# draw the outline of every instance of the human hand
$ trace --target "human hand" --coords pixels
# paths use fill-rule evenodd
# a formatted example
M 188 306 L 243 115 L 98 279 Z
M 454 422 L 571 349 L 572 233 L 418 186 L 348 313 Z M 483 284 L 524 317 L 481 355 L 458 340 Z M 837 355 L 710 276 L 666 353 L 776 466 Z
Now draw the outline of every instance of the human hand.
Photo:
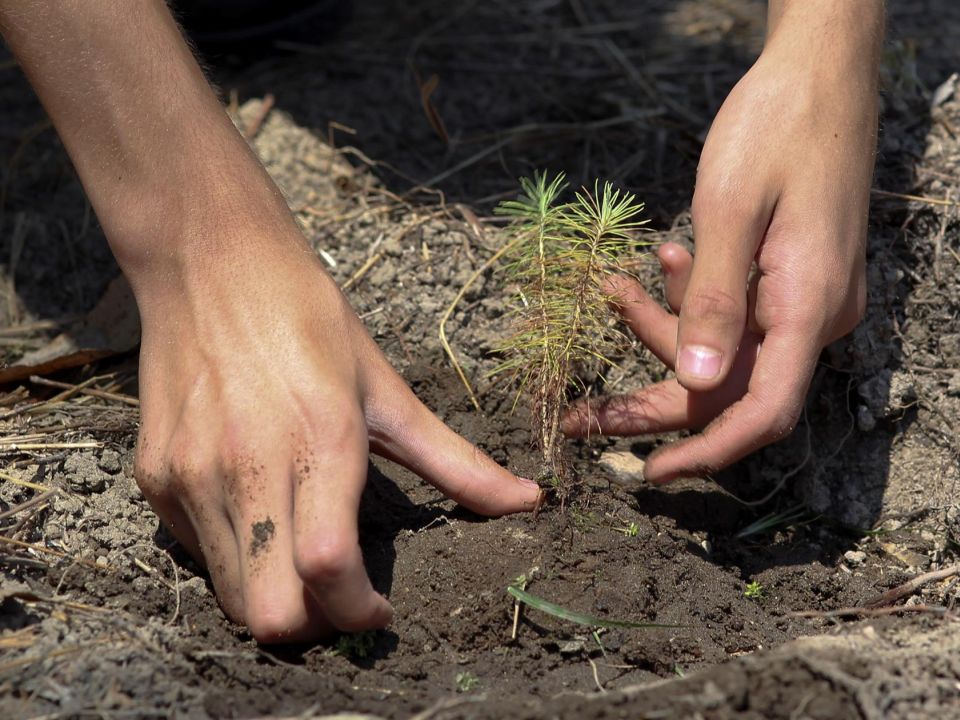
M 332 630 L 359 630 L 387 625 L 393 610 L 373 589 L 365 571 L 358 540 L 357 516 L 370 450 L 405 465 L 450 497 L 478 513 L 495 515 L 533 508 L 540 494 L 535 484 L 518 480 L 444 425 L 418 401 L 382 355 L 301 236 L 280 193 L 227 116 L 189 51 L 165 2 L 46 3 L 41 0 L 0 0 L 0 31 L 26 71 L 65 143 L 116 257 L 132 286 L 141 315 L 141 422 L 136 472 L 139 484 L 161 519 L 196 558 L 207 565 L 224 611 L 264 642 L 313 640 Z
M 309 641 L 335 630 L 354 631 L 386 626 L 393 616 L 389 603 L 373 589 L 363 566 L 357 524 L 360 495 L 366 480 L 368 449 L 402 464 L 463 505 L 486 516 L 533 509 L 540 493 L 534 482 L 520 481 L 446 426 L 417 399 L 375 345 L 335 284 L 300 240 L 278 244 L 254 262 L 243 252 L 224 257 L 220 267 L 151 295 L 141 290 L 143 337 L 141 360 L 142 420 L 136 474 L 143 493 L 179 541 L 208 568 L 219 600 L 230 618 L 246 624 L 259 642 Z
M 730 94 L 714 121 L 702 152 L 692 210 L 696 244 L 695 258 L 675 244 L 663 245 L 659 254 L 667 280 L 666 296 L 677 318 L 660 309 L 636 282 L 618 280 L 615 298 L 636 336 L 676 373 L 676 378 L 591 407 L 580 402 L 566 418 L 564 428 L 569 435 L 605 434 L 632 435 L 706 426 L 703 432 L 659 449 L 647 461 L 644 474 L 650 482 L 666 482 L 681 476 L 708 474 L 791 432 L 799 415 L 821 348 L 853 329 L 865 307 L 865 236 L 876 129 L 876 76 L 879 51 L 874 27 L 862 38 L 864 19 L 845 5 L 825 28 L 804 14 L 825 11 L 822 2 L 794 3 L 781 12 L 762 56 Z

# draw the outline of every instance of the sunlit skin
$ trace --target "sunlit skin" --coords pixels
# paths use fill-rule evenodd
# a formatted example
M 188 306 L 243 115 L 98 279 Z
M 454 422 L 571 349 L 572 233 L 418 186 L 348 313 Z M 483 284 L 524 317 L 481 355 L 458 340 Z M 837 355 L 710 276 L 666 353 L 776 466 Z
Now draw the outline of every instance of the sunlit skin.
M 865 252 L 869 191 L 876 145 L 878 68 L 883 22 L 882 2 L 839 3 L 828 0 L 770 2 L 770 25 L 764 53 L 726 99 L 710 129 L 701 157 L 692 207 L 695 257 L 673 244 L 660 250 L 671 314 L 661 310 L 640 286 L 625 279 L 618 288 L 622 312 L 639 339 L 676 374 L 676 378 L 591 407 L 581 402 L 565 419 L 564 430 L 573 437 L 594 434 L 631 435 L 704 428 L 700 433 L 661 448 L 647 459 L 645 477 L 655 483 L 711 473 L 790 433 L 798 420 L 819 354 L 825 346 L 853 329 L 863 314 L 866 299 Z
M 397 460 L 467 508 L 489 516 L 534 509 L 540 494 L 535 484 L 515 477 L 448 428 L 419 402 L 389 364 L 302 238 L 280 194 L 225 114 L 162 0 L 0 0 L 0 30 L 54 122 L 138 302 L 143 330 L 140 379 L 142 414 L 136 474 L 146 498 L 180 541 L 208 568 L 223 609 L 262 642 L 309 641 L 333 631 L 381 628 L 392 620 L 391 604 L 371 586 L 360 554 L 357 518 L 369 451 Z M 731 93 L 714 122 L 703 150 L 693 202 L 696 257 L 671 244 L 661 249 L 672 313 L 660 309 L 637 284 L 619 288 L 622 311 L 642 341 L 677 372 L 677 379 L 567 419 L 567 432 L 643 433 L 707 426 L 703 433 L 661 449 L 646 463 L 648 479 L 659 482 L 716 469 L 791 431 L 821 348 L 853 327 L 863 310 L 866 211 L 876 132 L 876 79 L 883 11 L 881 0 L 773 0 L 768 41 L 761 58 Z M 748 275 L 755 260 L 758 274 L 748 295 Z
M 488 516 L 534 509 L 541 493 L 535 483 L 518 479 L 449 428 L 421 403 L 389 364 L 299 232 L 281 196 L 223 110 L 188 49 L 164 2 L 143 0 L 0 0 L 0 29 L 36 89 L 69 152 L 113 250 L 136 295 L 143 328 L 140 371 L 141 424 L 136 463 L 136 478 L 147 499 L 178 540 L 208 569 L 223 610 L 262 642 L 312 641 L 336 631 L 381 628 L 392 620 L 392 606 L 370 585 L 359 546 L 358 511 L 370 451 L 399 462 L 466 507 Z

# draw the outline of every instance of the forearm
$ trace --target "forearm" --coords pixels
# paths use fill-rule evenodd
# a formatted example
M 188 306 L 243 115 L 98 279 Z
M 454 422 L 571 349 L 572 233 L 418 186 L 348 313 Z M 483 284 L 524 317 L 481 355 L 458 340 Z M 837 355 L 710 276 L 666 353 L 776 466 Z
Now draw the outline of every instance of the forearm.
M 32 83 L 61 136 L 121 265 L 133 281 L 149 272 L 167 275 L 200 255 L 221 250 L 210 243 L 227 243 L 242 235 L 248 239 L 256 233 L 231 232 L 230 222 L 251 223 L 251 204 L 258 223 L 290 222 L 284 203 L 219 104 L 162 0 L 62 0 L 54 3 L 35 0 L 0 0 L 0 30 Z M 217 224 L 225 232 L 210 233 Z
M 767 43 L 772 42 L 775 38 L 801 45 L 810 56 L 829 62 L 850 60 L 875 69 L 879 63 L 885 24 L 885 0 L 768 0 Z

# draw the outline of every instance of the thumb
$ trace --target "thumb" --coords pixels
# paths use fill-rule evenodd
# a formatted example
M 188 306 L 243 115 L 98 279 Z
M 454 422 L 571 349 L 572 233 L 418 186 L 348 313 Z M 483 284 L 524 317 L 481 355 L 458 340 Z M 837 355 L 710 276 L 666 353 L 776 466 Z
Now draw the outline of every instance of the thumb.
M 698 391 L 712 390 L 721 384 L 731 368 L 746 325 L 747 307 L 747 280 L 751 264 L 758 247 L 763 226 L 745 217 L 731 217 L 730 211 L 704 217 L 700 212 L 695 223 L 696 247 L 688 284 L 680 306 L 675 369 L 679 383 L 689 390 Z
M 399 381 L 397 389 L 385 396 L 391 398 L 390 407 L 384 412 L 368 411 L 367 425 L 372 449 L 378 454 L 399 463 L 431 484 L 447 496 L 469 509 L 483 515 L 494 516 L 534 509 L 540 500 L 540 488 L 535 481 L 518 478 L 495 462 L 481 450 L 453 431 L 416 398 L 405 384 Z

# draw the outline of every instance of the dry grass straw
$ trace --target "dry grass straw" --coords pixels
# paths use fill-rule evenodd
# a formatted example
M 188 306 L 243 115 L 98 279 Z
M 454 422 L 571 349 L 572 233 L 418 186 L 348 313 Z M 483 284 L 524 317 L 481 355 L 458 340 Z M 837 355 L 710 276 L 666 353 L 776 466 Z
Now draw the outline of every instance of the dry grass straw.
M 67 553 L 35 543 L 29 543 L 0 535 L 0 544 L 3 544 L 45 555 L 64 559 L 68 559 L 73 563 L 85 566 L 93 569 L 109 571 L 111 572 L 115 570 L 112 566 L 101 564 L 81 558 L 76 558 Z
M 442 346 L 463 385 L 472 404 L 477 411 L 482 411 L 479 402 L 470 382 L 466 376 L 449 342 L 446 330 L 447 324 L 468 290 L 473 286 L 479 277 L 492 267 L 506 254 L 513 250 L 520 239 L 519 238 L 507 243 L 497 251 L 486 261 L 476 269 L 462 286 L 453 300 L 444 311 L 439 323 L 439 338 Z

